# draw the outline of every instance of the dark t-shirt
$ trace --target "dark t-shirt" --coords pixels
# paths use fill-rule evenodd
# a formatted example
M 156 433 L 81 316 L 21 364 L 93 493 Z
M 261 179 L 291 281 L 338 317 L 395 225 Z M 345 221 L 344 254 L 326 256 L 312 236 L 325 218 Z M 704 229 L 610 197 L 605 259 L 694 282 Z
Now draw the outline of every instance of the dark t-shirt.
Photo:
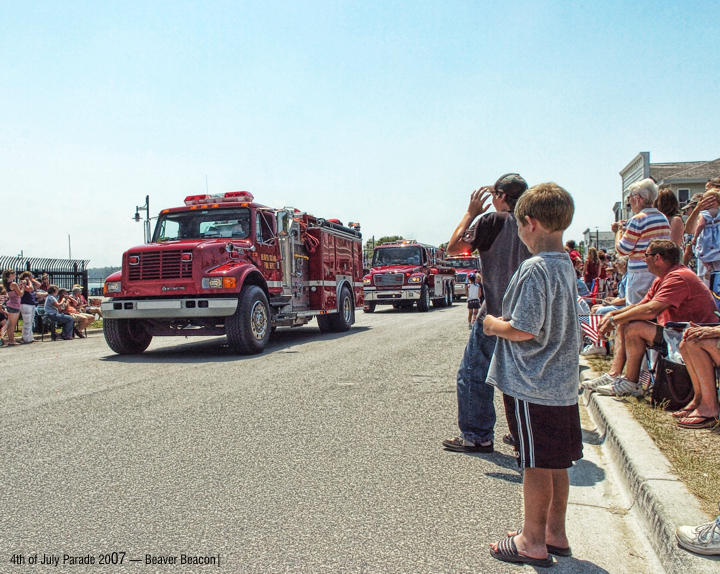
M 531 254 L 519 238 L 517 224 L 513 214 L 508 212 L 494 212 L 481 216 L 464 234 L 463 241 L 471 245 L 473 250 L 478 250 L 481 258 L 485 301 L 480 311 L 481 316 L 488 313 L 494 316 L 502 316 L 502 300 L 506 289 L 511 277 L 523 261 L 531 257 Z

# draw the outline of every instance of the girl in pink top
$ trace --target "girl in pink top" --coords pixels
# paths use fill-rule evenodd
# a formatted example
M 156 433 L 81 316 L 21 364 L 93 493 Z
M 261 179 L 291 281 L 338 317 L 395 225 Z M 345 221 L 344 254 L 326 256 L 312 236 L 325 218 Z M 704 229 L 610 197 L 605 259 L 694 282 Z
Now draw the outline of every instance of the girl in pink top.
M 20 311 L 20 300 L 24 291 L 22 287 L 15 281 L 16 275 L 14 270 L 7 269 L 3 272 L 2 279 L 3 285 L 7 291 L 8 298 L 5 305 L 8 315 L 8 323 L 6 328 L 6 332 L 9 346 L 13 346 L 19 344 L 15 341 L 14 334 L 18 322 Z

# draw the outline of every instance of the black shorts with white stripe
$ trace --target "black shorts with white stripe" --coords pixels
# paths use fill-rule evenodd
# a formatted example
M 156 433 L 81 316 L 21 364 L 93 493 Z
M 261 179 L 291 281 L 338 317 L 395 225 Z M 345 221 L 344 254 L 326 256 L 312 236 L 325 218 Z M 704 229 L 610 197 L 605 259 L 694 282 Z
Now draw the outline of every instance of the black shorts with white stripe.
M 516 449 L 519 467 L 528 468 L 562 469 L 571 467 L 574 461 L 581 459 L 583 447 L 578 405 L 562 406 L 549 406 L 532 403 L 503 394 L 506 415 L 511 432 L 516 441 Z

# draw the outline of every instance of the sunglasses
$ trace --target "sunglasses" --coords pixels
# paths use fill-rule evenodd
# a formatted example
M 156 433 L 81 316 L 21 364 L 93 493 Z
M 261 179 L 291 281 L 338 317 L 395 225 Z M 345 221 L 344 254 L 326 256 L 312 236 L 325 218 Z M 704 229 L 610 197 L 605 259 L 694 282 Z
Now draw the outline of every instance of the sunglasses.
M 645 258 L 651 257 L 655 257 L 654 256 L 659 254 L 661 252 L 647 252 L 643 254 Z

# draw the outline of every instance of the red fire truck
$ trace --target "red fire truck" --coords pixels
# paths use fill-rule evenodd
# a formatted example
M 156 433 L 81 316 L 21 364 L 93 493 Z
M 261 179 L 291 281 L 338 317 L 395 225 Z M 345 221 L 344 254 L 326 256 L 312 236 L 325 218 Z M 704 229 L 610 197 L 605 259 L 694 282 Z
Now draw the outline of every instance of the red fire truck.
M 459 300 L 463 297 L 467 297 L 467 290 L 468 278 L 470 274 L 475 274 L 480 273 L 481 267 L 480 257 L 467 254 L 447 257 L 447 264 L 455 269 L 455 276 L 454 299 Z
M 207 195 L 187 196 L 184 206 L 161 211 L 150 243 L 130 249 L 123 254 L 121 270 L 105 279 L 104 294 L 108 299 L 102 305 L 105 338 L 111 349 L 120 354 L 140 353 L 148 347 L 153 336 L 226 335 L 231 351 L 245 354 L 262 352 L 276 326 L 301 326 L 316 317 L 321 331 L 346 331 L 355 321 L 355 306 L 362 306 L 362 240 L 358 225 L 344 226 L 337 220 L 324 220 L 292 208 L 274 209 L 255 203 L 251 193 L 244 191 L 215 196 Z
M 415 302 L 419 311 L 428 311 L 431 303 L 435 306 L 451 306 L 453 299 L 454 272 L 443 260 L 444 253 L 441 249 L 412 240 L 406 240 L 397 242 L 382 244 L 374 249 L 371 270 L 363 277 L 365 303 L 364 312 L 374 312 L 376 305 L 392 305 L 396 308 L 411 307 Z

